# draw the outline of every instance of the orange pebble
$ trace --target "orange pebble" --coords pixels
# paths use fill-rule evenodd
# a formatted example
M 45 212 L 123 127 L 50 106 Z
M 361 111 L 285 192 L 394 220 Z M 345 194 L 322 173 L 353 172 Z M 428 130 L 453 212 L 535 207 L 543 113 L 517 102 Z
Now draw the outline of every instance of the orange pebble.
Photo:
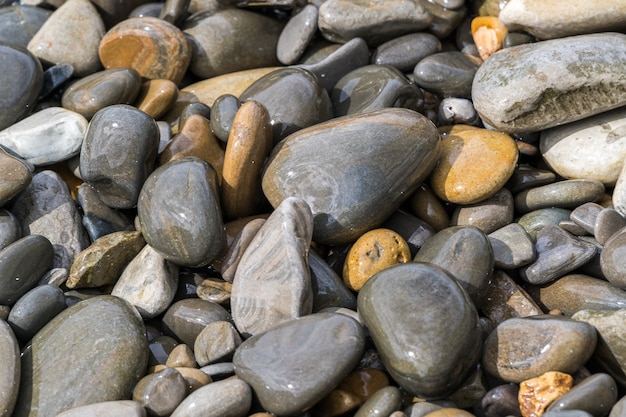
M 480 16 L 473 19 L 471 23 L 471 30 L 473 38 L 479 52 L 481 59 L 485 60 L 490 56 L 502 48 L 504 39 L 508 33 L 507 29 L 500 21 L 497 17 L 491 16 Z

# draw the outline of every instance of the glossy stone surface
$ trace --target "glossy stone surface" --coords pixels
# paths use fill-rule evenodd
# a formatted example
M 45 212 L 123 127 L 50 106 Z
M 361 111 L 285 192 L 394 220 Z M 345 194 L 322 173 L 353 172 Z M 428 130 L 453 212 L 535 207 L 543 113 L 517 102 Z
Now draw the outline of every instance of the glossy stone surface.
M 171 80 L 165 79 L 154 79 L 145 81 L 142 85 L 141 89 L 136 99 L 136 105 L 138 109 L 146 113 L 157 120 L 166 113 L 176 100 L 178 95 L 178 87 Z
M 493 232 L 512 223 L 514 216 L 514 201 L 511 193 L 507 188 L 502 188 L 492 196 L 480 202 L 469 205 L 458 206 L 455 210 L 451 220 L 454 225 L 465 226 L 473 226 L 479 228 L 483 233 L 488 234 Z
M 166 334 L 170 334 L 189 346 L 194 346 L 195 339 L 206 326 L 212 322 L 217 321 L 230 321 L 231 317 L 227 310 L 215 303 L 195 298 L 191 298 L 178 301 L 170 306 L 166 312 L 162 320 L 164 331 Z
M 549 225 L 558 225 L 561 221 L 570 219 L 570 210 L 559 208 L 546 208 L 532 211 L 521 216 L 518 221 L 518 224 L 522 226 L 533 240 L 535 241 L 538 233 L 541 229 Z
M 279 415 L 294 415 L 300 413 L 314 405 L 327 394 L 355 367 L 364 351 L 365 336 L 363 327 L 356 321 L 341 314 L 327 313 L 317 313 L 289 321 L 264 333 L 247 339 L 236 351 L 233 361 L 237 376 L 249 384 L 256 394 L 263 408 L 269 412 Z
M 374 417 L 380 415 L 391 415 L 391 413 L 400 409 L 402 393 L 396 386 L 388 386 L 379 390 L 359 408 L 359 410 L 355 413 L 355 417 Z
M 26 5 L 17 5 L 11 6 L 2 4 L 0 11 L 0 42 L 6 42 L 18 45 L 25 49 L 32 38 L 51 14 L 52 12 L 39 7 L 35 7 Z
M 102 201 L 96 189 L 91 185 L 87 183 L 82 183 L 77 192 L 77 202 L 80 206 L 83 214 L 82 218 L 82 222 L 92 242 L 105 235 L 111 233 L 124 230 L 133 230 L 132 223 L 125 214 L 118 210 L 107 206 Z
M 503 269 L 514 269 L 532 262 L 536 256 L 536 252 L 534 243 L 529 235 L 523 227 L 517 223 L 511 223 L 493 232 L 488 235 L 494 255 L 494 266 Z
M 74 407 L 58 414 L 56 416 L 65 417 L 79 417 L 87 415 L 94 417 L 107 417 L 119 415 L 122 415 L 126 417 L 145 417 L 146 415 L 145 409 L 138 402 L 129 400 L 119 400 L 117 401 L 105 401 L 82 406 Z
M 216 417 L 226 416 L 239 417 L 246 417 L 252 405 L 252 398 L 253 394 L 251 388 L 246 382 L 236 378 L 212 383 L 198 389 L 188 396 L 185 399 L 174 411 L 171 415 L 173 417 L 191 417 L 195 416 Z
M 518 398 L 519 387 L 515 384 L 505 384 L 503 385 L 499 385 L 489 390 L 474 406 L 473 410 L 476 416 L 481 417 L 493 417 L 505 415 L 521 417 Z
M 303 8 L 289 20 L 281 32 L 276 47 L 276 54 L 279 61 L 287 66 L 296 63 L 317 32 L 318 9 L 314 4 L 309 4 Z
M 143 233 L 147 243 L 166 259 L 177 264 L 187 266 L 200 266 L 211 262 L 218 254 L 222 245 L 222 218 L 218 203 L 217 178 L 214 169 L 205 162 L 197 158 L 189 157 L 175 160 L 156 169 L 146 181 L 140 193 L 137 210 Z
M 380 272 L 370 279 L 358 294 L 358 312 L 368 329 L 387 370 L 396 382 L 411 394 L 429 398 L 442 396 L 454 391 L 473 370 L 480 356 L 480 333 L 477 313 L 468 295 L 454 279 L 439 267 L 424 263 L 410 263 L 392 267 Z M 417 311 L 419 315 L 407 315 L 406 311 Z
M 1 149 L 0 152 L 0 207 L 3 206 L 28 186 L 32 178 L 31 166 L 20 158 L 16 157 Z
M 97 296 L 74 305 L 58 315 L 39 332 L 25 349 L 22 358 L 22 373 L 20 395 L 13 416 L 54 416 L 60 412 L 75 407 L 99 402 L 129 398 L 135 385 L 143 374 L 148 357 L 144 326 L 138 314 L 124 300 L 109 296 Z M 74 340 L 73 347 L 59 359 L 58 352 L 65 347 L 67 339 Z M 49 390 L 49 386 L 55 386 L 58 390 Z
M 15 333 L 16 337 L 23 343 L 28 341 L 45 325 L 66 307 L 63 291 L 57 286 L 47 284 L 37 286 L 22 296 L 12 308 L 7 321 Z
M 418 62 L 430 55 L 441 51 L 441 43 L 437 37 L 429 33 L 422 32 L 418 33 L 413 33 L 397 37 L 378 46 L 372 54 L 371 61 L 372 64 L 392 66 L 405 73 L 412 72 Z
M 19 394 L 19 383 L 21 374 L 20 357 L 20 349 L 14 333 L 5 321 L 0 320 L 0 355 L 3 365 L 0 369 L 0 416 L 5 417 L 11 416 Z
M 240 335 L 232 324 L 226 321 L 214 321 L 206 326 L 201 332 L 196 339 L 193 348 L 194 357 L 199 366 L 205 366 L 212 363 L 218 363 L 231 360 L 236 349 L 242 342 Z
M 620 289 L 626 289 L 626 280 L 624 276 L 623 257 L 624 250 L 626 247 L 626 234 L 622 233 L 618 233 L 606 242 L 600 256 L 600 263 L 602 271 L 608 281 Z
M 314 250 L 309 250 L 309 265 L 311 272 L 311 285 L 314 296 L 313 303 L 313 312 L 318 312 L 324 308 L 333 307 L 341 307 L 353 310 L 356 310 L 356 298 L 353 292 L 348 289 L 344 284 L 342 279 L 337 274 L 328 264 L 325 260 L 320 257 Z
M 556 207 L 572 209 L 584 203 L 597 201 L 604 194 L 605 188 L 601 182 L 597 180 L 578 179 L 580 180 L 566 180 L 557 182 L 539 187 L 532 188 L 522 191 L 515 196 L 515 206 L 517 210 L 523 213 L 534 210 L 551 207 Z
M 272 205 L 277 206 L 284 199 L 290 196 L 300 197 L 309 203 L 314 216 L 314 241 L 321 243 L 346 243 L 355 239 L 364 232 L 380 225 L 410 194 L 429 174 L 437 160 L 439 153 L 439 136 L 431 122 L 419 114 L 407 109 L 389 109 L 376 112 L 333 120 L 298 132 L 274 148 L 266 167 L 262 183 L 264 193 Z
M 616 384 L 614 380 L 610 375 L 603 373 L 596 373 L 577 384 L 568 392 L 552 403 L 546 410 L 548 412 L 558 412 L 568 410 L 581 410 L 586 411 L 593 415 L 606 415 L 616 402 L 618 393 Z
M 499 270 L 495 270 L 481 306 L 482 313 L 491 320 L 495 326 L 511 318 L 532 316 L 544 313 L 531 296 L 507 274 Z
M 472 93 L 472 82 L 477 70 L 480 66 L 479 61 L 475 58 L 456 51 L 442 52 L 431 55 L 421 60 L 415 67 L 413 72 L 416 83 L 423 88 L 441 95 L 445 97 L 455 97 L 470 98 Z

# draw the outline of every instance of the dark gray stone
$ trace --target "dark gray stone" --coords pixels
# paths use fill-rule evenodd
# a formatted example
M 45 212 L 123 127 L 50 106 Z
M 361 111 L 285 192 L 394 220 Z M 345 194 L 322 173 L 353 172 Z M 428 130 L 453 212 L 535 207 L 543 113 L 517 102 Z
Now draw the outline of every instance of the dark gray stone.
M 193 298 L 178 301 L 170 306 L 163 317 L 162 321 L 164 332 L 175 337 L 183 343 L 189 346 L 194 346 L 195 339 L 206 326 L 212 322 L 217 321 L 232 321 L 229 312 L 218 304 L 205 300 Z
M 417 63 L 426 57 L 441 51 L 441 42 L 437 37 L 429 33 L 413 33 L 395 38 L 378 46 L 372 54 L 371 61 L 372 64 L 392 66 L 405 73 L 412 72 Z
M 65 297 L 62 290 L 58 287 L 53 285 L 42 285 L 34 288 L 21 297 L 12 308 L 7 321 L 15 333 L 16 337 L 23 343 L 28 341 L 55 316 L 66 308 Z
M 451 52 L 443 52 L 431 55 L 420 61 L 415 67 L 413 73 L 416 83 L 421 87 L 444 97 L 452 97 L 471 98 L 472 82 L 479 66 L 478 61 L 471 58 L 461 52 L 453 51 Z

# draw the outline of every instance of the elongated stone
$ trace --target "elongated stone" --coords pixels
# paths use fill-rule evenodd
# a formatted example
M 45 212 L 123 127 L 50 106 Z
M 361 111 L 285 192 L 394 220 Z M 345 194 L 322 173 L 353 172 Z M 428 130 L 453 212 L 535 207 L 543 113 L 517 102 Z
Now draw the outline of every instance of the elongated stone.
M 472 95 L 475 107 L 483 121 L 503 132 L 531 132 L 578 120 L 622 106 L 626 103 L 626 75 L 618 69 L 626 58 L 626 35 L 618 33 L 599 33 L 564 38 L 507 48 L 492 56 L 477 70 L 472 89 Z
M 282 323 L 311 313 L 313 301 L 307 252 L 311 241 L 313 221 L 310 209 L 306 202 L 297 198 L 288 198 L 281 203 L 260 228 L 244 253 L 236 271 L 232 289 L 231 308 L 234 322 L 242 335 L 253 335 L 262 333 Z
M 8 202 L 28 186 L 32 179 L 31 166 L 21 159 L 10 154 L 0 148 L 0 207 L 4 206 Z
M 252 405 L 252 398 L 253 394 L 249 385 L 240 379 L 234 378 L 208 384 L 198 389 L 184 399 L 171 415 L 173 417 L 191 417 L 195 416 L 214 417 L 230 416 L 235 417 L 245 417 L 248 413 Z
M 567 410 L 581 410 L 586 411 L 595 416 L 600 415 L 605 415 L 617 401 L 618 395 L 616 383 L 610 375 L 603 373 L 596 373 L 577 384 L 568 392 L 552 403 L 546 410 L 548 412 L 559 412 Z
M 568 209 L 573 209 L 582 204 L 599 200 L 604 193 L 605 187 L 600 181 L 596 180 L 579 179 L 577 180 L 568 180 L 560 181 L 550 184 L 525 190 L 519 193 L 515 197 L 515 209 L 521 212 L 527 212 L 539 209 L 551 207 L 556 207 Z
M 346 243 L 354 240 L 363 233 L 380 225 L 419 185 L 428 176 L 438 159 L 440 146 L 439 135 L 430 121 L 416 112 L 406 109 L 386 109 L 381 111 L 332 120 L 297 132 L 274 148 L 266 167 L 262 182 L 263 190 L 270 203 L 276 207 L 287 197 L 294 196 L 304 199 L 310 205 L 314 218 L 314 241 L 321 243 Z
M 9 150 L 15 155 L 34 165 L 48 165 L 67 160 L 76 155 L 80 152 L 88 122 L 81 114 L 59 107 L 51 107 L 37 112 L 4 130 L 0 132 L 0 145 Z
M 371 56 L 371 64 L 384 65 L 390 65 L 405 73 L 413 71 L 417 63 L 428 56 L 441 51 L 441 42 L 437 37 L 429 33 L 419 32 L 398 37 L 378 46 Z
M 105 401 L 82 406 L 74 407 L 57 414 L 57 417 L 82 417 L 88 415 L 91 417 L 110 417 L 114 416 L 135 417 L 146 417 L 146 411 L 139 402 L 128 400 L 119 400 L 117 401 Z
M 11 416 L 19 394 L 19 385 L 21 373 L 20 360 L 20 349 L 14 333 L 5 321 L 0 320 L 0 355 L 3 365 L 0 369 L 0 416 L 5 417 Z
M 472 82 L 477 70 L 480 65 L 478 59 L 457 51 L 452 51 L 448 52 L 442 52 L 431 55 L 421 60 L 415 67 L 413 72 L 416 83 L 423 88 L 441 95 L 445 97 L 457 97 L 470 98 L 472 93 Z
M 144 325 L 140 317 L 130 305 L 119 298 L 105 295 L 94 297 L 78 303 L 59 314 L 41 330 L 25 348 L 22 357 L 22 374 L 19 399 L 13 415 L 17 417 L 34 417 L 55 416 L 62 411 L 75 407 L 100 402 L 130 398 L 134 386 L 145 372 L 148 356 L 147 342 Z M 68 339 L 73 341 L 71 350 L 66 348 Z M 50 390 L 49 386 L 56 386 L 56 390 Z M 58 356 L 61 349 L 65 354 Z
M 314 5 L 310 4 L 303 8 L 289 20 L 281 32 L 277 42 L 276 53 L 278 60 L 285 65 L 290 65 L 296 63 L 317 32 L 318 12 L 318 7 Z
M 17 338 L 23 343 L 28 341 L 42 328 L 59 313 L 64 310 L 66 306 L 63 291 L 58 287 L 50 284 L 37 286 L 21 297 L 13 307 L 7 319 Z
M 3 2 L 0 11 L 0 41 L 15 44 L 25 48 L 33 37 L 53 12 L 40 7 L 35 7 L 27 5 L 19 5 L 9 6 L 7 2 Z

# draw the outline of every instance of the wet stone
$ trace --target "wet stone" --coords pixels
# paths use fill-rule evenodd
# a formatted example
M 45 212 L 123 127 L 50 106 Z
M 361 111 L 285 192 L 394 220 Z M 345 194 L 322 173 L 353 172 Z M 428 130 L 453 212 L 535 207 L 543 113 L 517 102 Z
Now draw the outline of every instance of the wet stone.
M 590 203 L 585 203 L 577 207 L 571 212 L 570 217 L 571 220 L 584 229 L 587 234 L 594 234 L 594 232 L 598 214 L 603 210 L 603 207 L 597 203 L 589 202 Z
M 401 209 L 399 209 L 386 220 L 382 227 L 392 230 L 400 235 L 407 243 L 411 252 L 411 257 L 413 258 L 421 247 L 437 232 L 426 222 Z
M 169 336 L 159 336 L 151 342 L 148 347 L 149 349 L 149 359 L 148 366 L 154 366 L 160 364 L 164 365 L 169 355 L 174 348 L 178 343 L 175 339 Z
M 0 416 L 5 417 L 11 416 L 19 394 L 19 382 L 21 374 L 20 359 L 20 349 L 15 336 L 12 330 L 4 320 L 0 320 L 0 359 L 4 365 L 0 369 Z
M 397 411 L 401 408 L 402 393 L 396 386 L 388 386 L 379 390 L 370 397 L 359 409 L 355 414 L 355 417 L 375 417 L 381 415 L 390 415 L 392 412 Z
M 342 279 L 337 274 L 314 250 L 309 250 L 309 255 L 308 260 L 311 273 L 311 284 L 314 297 L 313 302 L 313 312 L 318 312 L 324 308 L 333 307 L 341 307 L 353 310 L 356 310 L 356 298 L 353 292 L 348 289 L 344 284 Z
M 184 125 L 186 119 L 193 115 L 199 115 L 207 119 L 207 120 L 211 118 L 212 113 L 213 109 L 207 105 L 203 103 L 199 102 L 191 102 L 184 106 L 178 115 L 178 131 L 180 131 Z
M 187 386 L 185 381 L 178 371 L 172 368 L 167 368 L 159 372 L 145 376 L 138 382 L 133 391 L 133 400 L 136 401 L 143 407 L 153 416 L 166 416 L 172 413 L 175 408 L 183 401 L 187 394 Z
M 20 224 L 15 216 L 9 211 L 4 209 L 0 209 L 0 250 L 5 248 L 12 243 L 16 241 L 21 237 L 22 237 Z
M 470 98 L 472 93 L 472 82 L 479 66 L 479 60 L 457 51 L 450 51 L 433 54 L 421 60 L 414 68 L 413 73 L 416 82 L 420 87 L 446 97 L 453 97 Z
M 437 53 L 441 51 L 441 42 L 437 37 L 429 33 L 413 33 L 397 37 L 378 46 L 372 54 L 371 63 L 379 65 L 389 65 L 405 73 L 412 72 L 418 62 L 430 55 Z
M 15 333 L 16 337 L 23 343 L 28 341 L 45 325 L 66 307 L 63 291 L 59 287 L 52 285 L 41 285 L 34 288 L 21 297 L 12 308 L 7 321 Z
M 315 5 L 309 4 L 304 7 L 296 14 L 291 17 L 281 32 L 277 42 L 276 51 L 278 60 L 285 65 L 290 65 L 296 63 L 303 53 L 306 48 L 313 38 L 317 31 L 318 9 Z
M 519 387 L 515 384 L 505 384 L 503 385 L 499 385 L 489 390 L 474 406 L 473 410 L 475 415 L 479 417 L 489 417 L 508 416 L 521 417 L 518 398 Z
M 553 371 L 572 373 L 581 368 L 591 356 L 595 347 L 597 338 L 594 326 L 562 316 L 543 315 L 524 318 L 514 318 L 504 321 L 489 335 L 484 344 L 482 356 L 483 369 L 490 374 L 505 381 L 518 383 L 528 379 L 537 377 L 546 372 Z
M 609 417 L 619 417 L 623 416 L 626 411 L 625 407 L 626 405 L 626 396 L 620 398 L 612 409 L 609 415 Z
M 100 198 L 96 189 L 91 185 L 87 183 L 83 183 L 79 188 L 77 194 L 77 201 L 83 211 L 82 222 L 92 242 L 105 235 L 124 230 L 131 230 L 133 226 L 131 222 L 123 213 L 104 204 Z
M 502 188 L 492 196 L 485 200 L 471 205 L 459 206 L 456 208 L 451 220 L 453 225 L 466 226 L 473 226 L 479 228 L 483 233 L 488 234 L 493 232 L 512 223 L 514 214 L 514 210 L 513 197 L 509 190 Z
M 47 98 L 55 93 L 57 93 L 61 86 L 71 79 L 75 72 L 73 67 L 69 64 L 57 64 L 46 69 L 43 75 L 43 86 L 39 96 L 40 100 Z
M 183 343 L 175 346 L 170 353 L 166 361 L 165 366 L 171 368 L 196 368 L 197 364 L 195 360 L 193 351 L 189 345 Z
M 135 401 L 127 400 L 119 400 L 117 401 L 105 401 L 82 406 L 74 407 L 58 414 L 59 417 L 79 417 L 88 415 L 92 417 L 106 417 L 120 415 L 127 417 L 145 417 L 145 411 L 141 404 Z
M 388 268 L 373 276 L 361 290 L 358 297 L 358 312 L 369 331 L 387 371 L 400 386 L 411 394 L 425 398 L 442 396 L 453 392 L 470 375 L 479 359 L 480 332 L 477 313 L 469 297 L 454 278 L 438 267 L 424 263 L 409 263 Z M 419 315 L 408 317 L 406 311 L 420 311 Z
M 597 216 L 594 229 L 593 234 L 599 244 L 606 245 L 610 238 L 626 226 L 626 219 L 621 214 L 611 207 L 601 209 Z
M 178 88 L 172 81 L 165 79 L 154 79 L 145 81 L 142 85 L 137 97 L 135 99 L 137 108 L 157 120 L 173 105 L 178 95 Z
M 440 103 L 438 116 L 440 124 L 457 124 L 478 125 L 480 121 L 472 103 L 470 100 L 464 98 L 450 97 L 445 97 Z
M 425 7 L 432 17 L 432 21 L 428 27 L 428 31 L 440 39 L 445 39 L 451 35 L 457 27 L 459 27 L 467 13 L 467 8 L 464 6 L 457 9 L 451 9 L 442 6 L 432 1 L 420 0 L 420 4 Z
M 511 318 L 522 317 L 526 317 L 543 314 L 543 312 L 532 297 L 509 276 L 501 271 L 495 270 L 491 282 L 487 290 L 484 301 L 481 305 L 481 309 L 484 315 L 497 325 Z
M 202 387 L 211 383 L 212 381 L 208 375 L 196 368 L 184 367 L 177 367 L 176 370 L 182 375 L 185 380 L 187 384 L 187 392 L 192 393 Z
M 227 142 L 232 124 L 238 109 L 242 105 L 238 98 L 231 94 L 226 94 L 217 98 L 214 103 L 210 113 L 210 123 L 211 129 L 217 138 L 223 142 Z
M 408 204 L 412 213 L 418 218 L 423 220 L 431 226 L 435 231 L 439 231 L 449 226 L 450 226 L 450 219 L 447 210 L 439 199 L 427 184 L 421 184 L 408 200 Z
M 178 301 L 170 306 L 166 312 L 162 322 L 165 333 L 175 336 L 179 340 L 189 346 L 194 346 L 195 339 L 206 326 L 212 322 L 217 321 L 230 321 L 231 317 L 227 310 L 217 304 L 204 300 L 191 298 Z
M 549 170 L 536 168 L 526 164 L 519 164 L 514 171 L 506 185 L 506 188 L 510 190 L 514 195 L 525 189 L 545 185 L 554 182 L 557 176 L 553 172 Z
M 3 149 L 0 149 L 0 208 L 8 202 L 27 187 L 31 181 L 32 177 L 31 166 L 23 160 L 10 154 Z
M 129 68 L 119 68 L 100 71 L 80 79 L 70 85 L 64 92 L 62 98 L 62 104 L 64 108 L 68 109 L 80 114 L 86 118 L 91 119 L 97 111 L 109 106 L 116 104 L 128 104 L 132 103 L 140 91 L 141 85 L 141 79 L 139 73 L 133 69 Z
M 603 373 L 596 373 L 577 384 L 568 392 L 554 401 L 546 410 L 546 412 L 560 412 L 568 410 L 578 410 L 585 411 L 595 416 L 601 416 L 606 415 L 616 402 L 618 393 L 616 384 L 614 380 L 610 375 Z
M 246 340 L 236 351 L 233 361 L 237 376 L 249 384 L 256 394 L 262 406 L 266 411 L 279 415 L 294 415 L 305 411 L 323 398 L 356 366 L 364 351 L 365 336 L 363 327 L 353 319 L 340 314 L 328 313 L 316 313 L 286 322 L 262 334 L 256 335 Z
M 621 289 L 626 289 L 626 280 L 624 274 L 623 254 L 626 247 L 626 234 L 621 232 L 616 234 L 607 241 L 600 256 L 600 264 L 603 274 L 610 283 Z
M 520 383 L 520 389 L 518 395 L 522 417 L 530 417 L 541 416 L 549 405 L 558 398 L 569 392 L 573 384 L 573 380 L 572 376 L 561 372 L 550 371 L 534 378 L 531 378 Z
M 230 322 L 224 321 L 214 321 L 206 326 L 196 338 L 193 349 L 195 359 L 199 366 L 205 366 L 209 364 L 231 360 L 236 348 L 241 344 L 242 340 L 234 326 Z
M 200 416 L 211 417 L 230 416 L 243 417 L 247 415 L 252 405 L 252 398 L 253 394 L 249 385 L 242 380 L 234 378 L 221 381 L 213 382 L 198 389 L 187 397 L 174 411 L 171 415 L 173 417 L 189 417 Z
M 584 203 L 593 202 L 600 199 L 606 190 L 604 186 L 599 180 L 582 180 L 565 180 L 542 186 L 529 189 L 522 191 L 515 196 L 515 209 L 523 213 L 543 208 L 554 207 L 573 209 Z
M 0 11 L 0 42 L 6 42 L 18 45 L 23 48 L 26 48 L 29 42 L 53 12 L 42 8 L 25 5 L 17 5 L 11 6 L 2 4 Z
M 525 214 L 519 218 L 518 223 L 524 228 L 534 242 L 536 240 L 538 232 L 543 228 L 549 225 L 558 225 L 561 221 L 570 219 L 570 210 L 559 208 L 548 208 L 544 209 L 538 209 Z
M 488 235 L 489 239 L 494 255 L 494 266 L 506 270 L 518 268 L 535 260 L 536 254 L 534 243 L 529 235 L 523 227 L 517 223 L 511 223 L 501 228 L 496 230 Z
M 220 304 L 229 304 L 232 292 L 232 284 L 219 278 L 209 278 L 202 281 L 196 288 L 196 295 L 202 299 Z

